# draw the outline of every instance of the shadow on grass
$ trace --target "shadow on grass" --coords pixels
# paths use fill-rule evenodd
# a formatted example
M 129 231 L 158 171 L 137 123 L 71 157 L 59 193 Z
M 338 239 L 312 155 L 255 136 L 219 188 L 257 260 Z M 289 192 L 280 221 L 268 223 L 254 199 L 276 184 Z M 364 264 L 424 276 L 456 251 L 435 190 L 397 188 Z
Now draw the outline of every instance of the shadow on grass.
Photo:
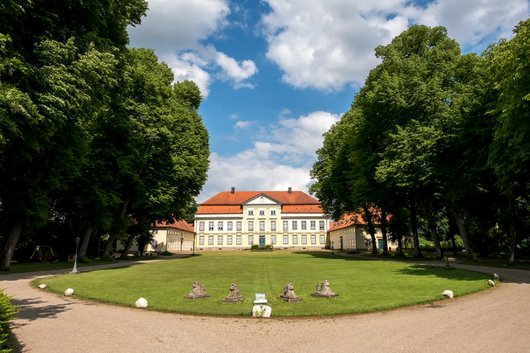
M 303 255 L 309 255 L 313 257 L 318 258 L 334 260 L 357 261 L 370 261 L 370 258 L 363 258 L 356 255 L 352 256 L 336 252 L 328 251 L 323 251 L 315 250 L 313 251 L 293 251 L 292 254 Z
M 470 281 L 475 280 L 486 279 L 487 275 L 483 273 L 475 272 L 467 270 L 462 270 L 454 268 L 448 268 L 426 265 L 421 265 L 411 265 L 405 268 L 393 270 L 393 272 L 406 275 L 413 276 L 435 276 L 446 279 L 458 281 Z

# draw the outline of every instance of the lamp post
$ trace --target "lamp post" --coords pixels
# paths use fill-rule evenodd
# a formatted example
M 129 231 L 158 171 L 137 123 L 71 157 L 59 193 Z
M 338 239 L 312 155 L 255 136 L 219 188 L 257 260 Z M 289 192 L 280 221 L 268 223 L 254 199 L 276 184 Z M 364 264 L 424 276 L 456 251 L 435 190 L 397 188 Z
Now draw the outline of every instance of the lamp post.
M 80 240 L 79 236 L 78 238 L 77 236 L 75 239 L 76 247 L 76 249 L 74 259 L 74 266 L 71 272 L 69 273 L 78 273 L 77 267 L 77 263 L 78 247 Z

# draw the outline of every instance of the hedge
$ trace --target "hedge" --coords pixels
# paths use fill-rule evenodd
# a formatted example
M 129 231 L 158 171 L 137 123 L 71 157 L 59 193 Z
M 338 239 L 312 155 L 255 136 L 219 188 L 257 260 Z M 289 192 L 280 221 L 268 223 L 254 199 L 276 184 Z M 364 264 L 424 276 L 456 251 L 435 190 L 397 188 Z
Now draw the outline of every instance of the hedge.
M 17 310 L 10 302 L 9 297 L 0 290 L 0 353 L 8 353 L 13 351 L 13 341 L 11 338 L 11 331 L 10 322 L 14 317 Z

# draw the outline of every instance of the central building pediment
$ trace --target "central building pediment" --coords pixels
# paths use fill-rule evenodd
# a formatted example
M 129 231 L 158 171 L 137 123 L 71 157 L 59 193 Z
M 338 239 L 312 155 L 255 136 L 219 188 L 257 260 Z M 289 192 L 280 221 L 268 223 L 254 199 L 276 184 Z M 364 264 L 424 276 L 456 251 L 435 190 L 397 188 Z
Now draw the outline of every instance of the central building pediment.
M 281 205 L 282 203 L 264 194 L 260 194 L 244 202 L 243 201 L 243 205 Z

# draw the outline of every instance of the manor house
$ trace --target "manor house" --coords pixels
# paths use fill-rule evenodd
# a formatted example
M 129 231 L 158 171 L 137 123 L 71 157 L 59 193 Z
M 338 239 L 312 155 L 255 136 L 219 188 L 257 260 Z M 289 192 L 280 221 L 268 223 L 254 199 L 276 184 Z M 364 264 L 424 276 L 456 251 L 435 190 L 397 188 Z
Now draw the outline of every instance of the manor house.
M 220 192 L 200 205 L 195 217 L 196 246 L 197 250 L 218 249 L 247 249 L 256 244 L 260 246 L 271 245 L 276 248 L 323 248 L 326 244 L 326 236 L 328 228 L 328 219 L 318 200 L 301 191 L 294 191 L 290 188 L 286 191 L 237 191 L 232 187 L 230 191 Z

